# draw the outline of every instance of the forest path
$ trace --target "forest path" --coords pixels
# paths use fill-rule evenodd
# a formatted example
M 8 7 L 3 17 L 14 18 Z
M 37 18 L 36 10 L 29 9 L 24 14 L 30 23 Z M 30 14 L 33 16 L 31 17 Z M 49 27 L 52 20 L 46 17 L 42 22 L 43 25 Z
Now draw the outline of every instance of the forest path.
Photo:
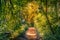
M 15 40 L 42 40 L 42 36 L 41 38 L 34 27 L 30 27 L 30 29 L 29 27 L 27 31 L 24 31 L 26 32 L 21 35 L 23 36 L 20 36 L 14 39 Z

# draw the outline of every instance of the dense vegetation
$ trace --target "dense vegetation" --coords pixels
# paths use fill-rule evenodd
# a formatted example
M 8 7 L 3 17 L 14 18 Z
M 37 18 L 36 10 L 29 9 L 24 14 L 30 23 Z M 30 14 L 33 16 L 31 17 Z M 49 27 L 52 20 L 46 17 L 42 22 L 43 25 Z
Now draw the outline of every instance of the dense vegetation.
M 24 33 L 24 30 L 25 32 L 27 28 L 31 26 L 34 26 L 37 30 L 38 31 L 40 36 L 41 36 L 43 40 L 60 40 L 60 24 L 59 26 L 60 22 L 60 1 L 58 0 L 0 0 L 0 40 L 11 40 L 9 39 L 17 37 L 23 33 Z

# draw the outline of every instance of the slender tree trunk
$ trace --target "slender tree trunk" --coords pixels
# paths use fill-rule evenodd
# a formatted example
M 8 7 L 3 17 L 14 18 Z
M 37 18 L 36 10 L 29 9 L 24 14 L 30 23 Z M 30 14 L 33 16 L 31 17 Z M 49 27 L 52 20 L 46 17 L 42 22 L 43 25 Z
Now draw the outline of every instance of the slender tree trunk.
M 2 8 L 2 5 L 1 0 L 0 1 L 0 12 Z
M 46 11 L 45 16 L 46 16 L 49 27 L 53 35 L 54 34 L 55 34 L 50 22 L 48 17 L 47 14 L 47 10 L 48 0 L 46 0 Z
M 5 5 L 6 5 L 6 1 L 8 0 L 4 0 Z
M 13 5 L 12 0 L 9 0 L 12 7 L 13 8 L 14 8 Z

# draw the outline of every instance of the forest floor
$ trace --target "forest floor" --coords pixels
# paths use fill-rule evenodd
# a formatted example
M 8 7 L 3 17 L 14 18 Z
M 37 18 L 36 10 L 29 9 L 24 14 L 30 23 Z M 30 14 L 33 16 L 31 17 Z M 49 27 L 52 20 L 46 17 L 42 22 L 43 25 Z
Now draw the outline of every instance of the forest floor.
M 26 31 L 19 36 L 13 39 L 13 40 L 38 40 L 42 40 L 42 36 L 41 38 L 37 33 L 36 38 L 36 39 L 35 38 L 35 36 L 31 35 L 27 37 L 26 38 L 26 34 L 28 31 L 29 33 L 29 31 L 33 33 L 32 30 L 33 29 L 30 30 L 28 29 L 27 32 L 26 32 Z M 34 29 L 36 30 L 37 29 L 33 28 Z M 37 32 L 34 33 L 35 35 L 36 33 Z M 33 39 L 31 39 L 32 36 Z

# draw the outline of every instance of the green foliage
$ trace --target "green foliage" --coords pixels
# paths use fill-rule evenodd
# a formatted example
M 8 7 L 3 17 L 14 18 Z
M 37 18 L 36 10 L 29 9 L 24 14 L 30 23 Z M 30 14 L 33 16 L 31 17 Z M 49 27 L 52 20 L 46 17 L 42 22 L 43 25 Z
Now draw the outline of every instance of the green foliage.
M 32 25 L 30 24 L 34 22 L 34 27 L 36 27 L 37 31 L 38 29 L 39 34 L 42 38 L 44 40 L 60 40 L 60 24 L 59 26 L 60 22 L 60 18 L 59 20 L 60 16 L 60 10 L 59 12 L 60 8 L 59 6 L 60 6 L 58 1 L 56 0 L 48 0 L 50 1 L 46 0 L 32 0 L 34 1 L 30 0 L 0 0 L 0 40 L 10 40 L 12 38 L 18 37 L 19 35 L 22 36 L 21 34 L 25 32 L 28 28 L 28 27 Z M 53 33 L 54 31 L 54 35 Z

